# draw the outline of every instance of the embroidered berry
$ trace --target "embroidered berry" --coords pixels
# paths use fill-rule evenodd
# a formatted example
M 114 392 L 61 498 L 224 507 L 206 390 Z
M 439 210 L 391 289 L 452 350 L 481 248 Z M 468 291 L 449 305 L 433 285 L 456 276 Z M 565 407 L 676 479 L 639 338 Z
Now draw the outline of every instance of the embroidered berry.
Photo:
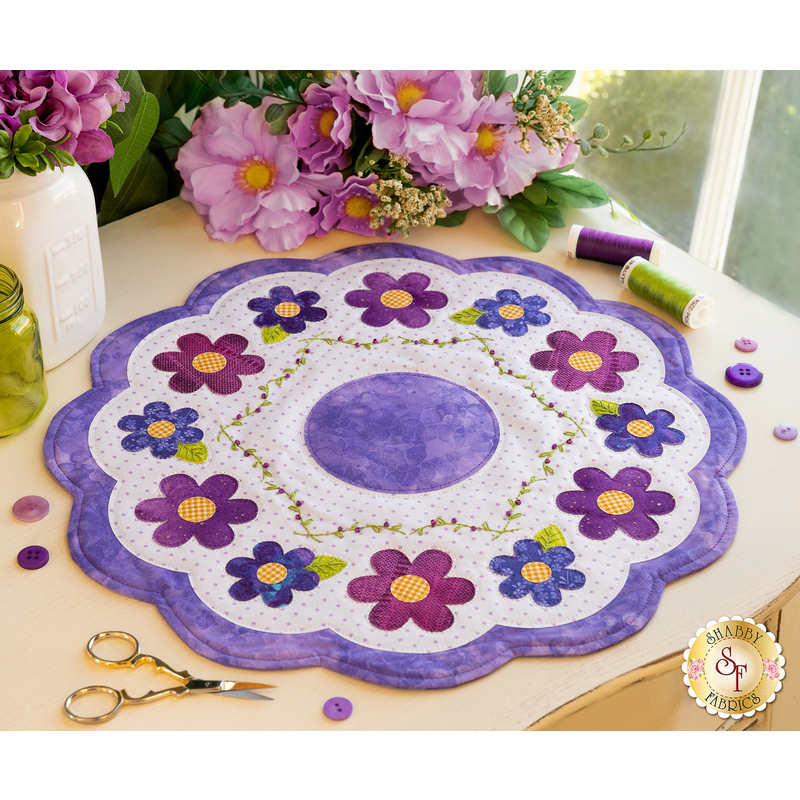
M 260 406 L 256 408 L 254 413 L 259 413 L 261 412 L 261 408 Z
M 283 494 L 285 490 L 282 488 L 278 488 L 278 494 Z
M 360 347 L 360 343 L 356 342 L 355 345 L 356 348 L 359 348 Z
M 563 412 L 559 412 L 558 415 L 559 419 L 560 418 L 564 416 Z
M 415 340 L 414 343 L 416 345 L 420 344 L 419 343 L 419 340 Z
M 296 502 L 296 506 L 298 507 L 302 506 L 303 502 L 299 500 L 297 501 Z
M 452 337 L 451 343 L 454 344 L 458 343 L 459 340 L 455 337 L 453 339 Z
M 433 527 L 437 526 L 435 525 L 437 524 L 435 519 L 433 519 L 430 521 L 430 525 Z
M 389 522 L 388 520 L 384 522 L 384 527 L 388 528 L 389 526 Z
M 290 373 L 286 373 L 284 376 L 285 379 L 288 379 L 290 377 Z
M 573 442 L 574 441 L 570 438 L 571 439 L 566 440 L 566 444 L 572 444 Z
M 238 440 L 234 440 L 236 445 L 240 445 L 240 441 Z
M 477 530 L 476 526 L 471 526 L 471 531 L 473 531 L 473 532 Z
M 343 336 L 339 336 L 338 339 L 338 341 L 343 341 Z
M 452 518 L 451 521 L 452 524 L 456 524 L 457 523 L 457 519 L 456 518 Z
M 237 420 L 242 418 L 242 415 L 240 414 L 239 413 L 236 417 Z
M 532 397 L 536 398 L 536 395 L 534 391 L 531 395 Z
M 339 531 L 337 532 L 342 532 L 344 530 L 343 527 L 339 526 L 337 530 Z
M 377 339 L 373 339 L 372 342 L 373 344 L 377 344 L 378 342 L 378 340 Z
M 516 499 L 514 504 L 518 506 L 521 505 L 521 501 L 520 499 Z
M 296 520 L 301 520 L 301 516 L 300 514 L 296 514 L 295 517 Z
M 495 355 L 495 350 L 491 350 L 489 351 L 490 355 Z
M 528 485 L 526 481 L 522 481 L 522 486 L 525 487 Z
M 359 527 L 355 527 L 354 530 L 357 534 L 358 533 L 361 531 L 361 528 Z
M 550 402 L 552 403 L 549 403 L 548 406 L 549 408 L 553 408 L 554 407 L 554 403 Z
M 294 363 L 298 365 L 301 364 L 301 359 L 296 359 Z
M 309 354 L 311 352 L 310 349 L 306 349 L 305 352 L 307 354 Z
M 494 366 L 499 366 L 500 361 L 494 361 Z
M 548 457 L 544 462 L 545 464 L 549 464 L 550 463 L 550 459 Z
M 262 399 L 266 399 L 267 398 L 267 394 L 266 393 L 262 393 L 261 396 Z
M 507 372 L 507 374 L 511 375 L 513 374 L 512 370 L 509 369 Z
M 439 344 L 439 340 L 438 339 L 434 339 L 433 342 L 435 344 Z
M 556 443 L 551 445 L 551 450 L 555 450 L 557 447 Z
M 510 517 L 511 515 L 511 511 L 509 510 L 505 512 L 507 517 Z

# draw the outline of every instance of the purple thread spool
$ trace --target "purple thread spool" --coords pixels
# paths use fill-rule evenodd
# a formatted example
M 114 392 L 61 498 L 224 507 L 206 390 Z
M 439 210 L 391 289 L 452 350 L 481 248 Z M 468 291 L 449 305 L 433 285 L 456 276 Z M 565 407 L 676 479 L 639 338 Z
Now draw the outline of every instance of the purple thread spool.
M 633 238 L 612 233 L 583 228 L 579 225 L 573 225 L 569 235 L 566 253 L 569 258 L 587 259 L 620 266 L 624 266 L 631 258 L 638 256 L 657 266 L 662 262 L 664 251 L 664 242 Z

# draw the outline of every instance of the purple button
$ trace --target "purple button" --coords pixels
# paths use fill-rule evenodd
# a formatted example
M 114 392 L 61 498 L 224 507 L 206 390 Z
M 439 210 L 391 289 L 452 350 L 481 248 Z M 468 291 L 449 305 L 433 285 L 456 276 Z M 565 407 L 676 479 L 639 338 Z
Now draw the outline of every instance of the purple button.
M 798 432 L 797 428 L 793 426 L 784 424 L 777 424 L 774 429 L 774 434 L 777 438 L 788 441 L 797 438 Z
M 47 549 L 41 546 L 36 545 L 32 545 L 25 548 L 18 553 L 17 560 L 20 567 L 29 570 L 35 570 L 45 566 L 49 560 L 49 553 Z
M 744 337 L 740 337 L 735 342 L 735 347 L 739 350 L 743 352 L 752 352 L 756 350 L 758 346 L 757 342 L 752 339 Z
M 348 718 L 352 713 L 353 707 L 352 702 L 345 698 L 341 697 L 335 697 L 330 699 L 324 704 L 323 711 L 326 717 L 335 721 L 340 721 Z
M 46 516 L 49 512 L 50 506 L 48 501 L 44 498 L 39 496 L 32 495 L 20 498 L 14 504 L 12 508 L 12 512 L 15 518 L 24 522 L 32 522 L 40 520 Z
M 740 387 L 749 388 L 759 385 L 763 379 L 763 374 L 755 367 L 749 364 L 739 363 L 726 369 L 725 376 L 729 383 Z

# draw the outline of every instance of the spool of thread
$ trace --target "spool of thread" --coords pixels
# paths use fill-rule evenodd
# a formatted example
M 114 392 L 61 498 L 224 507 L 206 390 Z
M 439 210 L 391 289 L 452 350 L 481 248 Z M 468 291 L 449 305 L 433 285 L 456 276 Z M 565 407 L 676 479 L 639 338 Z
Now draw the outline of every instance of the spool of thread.
M 679 282 L 659 269 L 651 263 L 640 257 L 633 257 L 625 264 L 620 275 L 621 284 L 636 294 L 682 322 L 689 327 L 695 329 L 701 327 L 711 318 L 714 308 L 714 300 L 701 294 Z
M 633 238 L 617 234 L 589 229 L 579 225 L 573 225 L 569 235 L 566 253 L 569 258 L 587 259 L 622 266 L 633 257 L 638 256 L 657 266 L 661 264 L 664 254 L 664 242 Z

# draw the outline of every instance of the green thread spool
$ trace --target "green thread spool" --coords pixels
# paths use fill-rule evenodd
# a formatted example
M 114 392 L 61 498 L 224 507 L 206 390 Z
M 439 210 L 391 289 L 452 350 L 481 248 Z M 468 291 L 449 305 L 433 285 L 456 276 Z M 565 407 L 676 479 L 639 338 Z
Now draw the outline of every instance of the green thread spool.
M 666 274 L 642 257 L 632 257 L 623 267 L 620 276 L 622 285 L 649 302 L 694 329 L 701 327 L 711 318 L 714 308 L 714 301 L 704 294 L 700 294 Z

